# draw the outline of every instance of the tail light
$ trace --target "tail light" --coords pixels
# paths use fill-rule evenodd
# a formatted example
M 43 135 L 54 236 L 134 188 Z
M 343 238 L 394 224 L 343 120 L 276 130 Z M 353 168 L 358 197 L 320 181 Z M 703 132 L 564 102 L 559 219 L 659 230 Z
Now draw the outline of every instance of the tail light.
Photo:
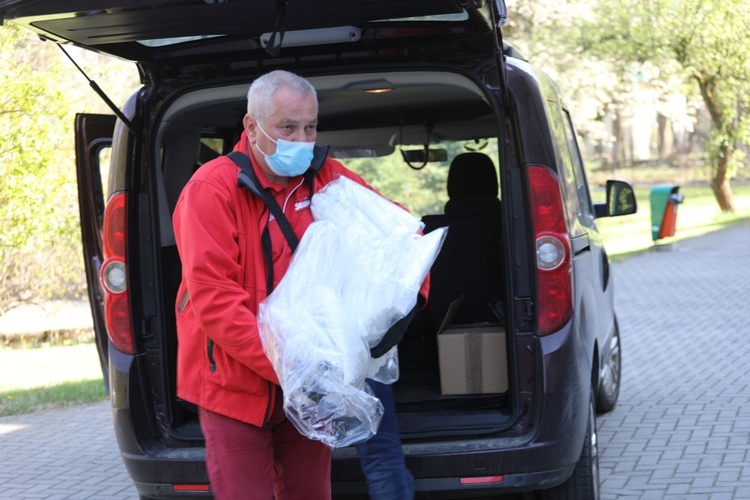
M 103 252 L 104 262 L 100 271 L 100 279 L 105 292 L 104 304 L 106 321 L 109 338 L 118 349 L 124 353 L 133 354 L 135 350 L 132 328 L 130 300 L 127 291 L 126 240 L 126 202 L 125 194 L 120 192 L 113 195 L 110 199 L 105 210 L 103 228 Z
M 533 226 L 535 235 L 536 259 L 538 330 L 539 335 L 546 335 L 560 329 L 572 317 L 573 305 L 571 274 L 572 262 L 570 240 L 565 219 L 565 213 L 560 192 L 557 176 L 554 172 L 543 166 L 533 165 L 526 168 L 531 203 Z

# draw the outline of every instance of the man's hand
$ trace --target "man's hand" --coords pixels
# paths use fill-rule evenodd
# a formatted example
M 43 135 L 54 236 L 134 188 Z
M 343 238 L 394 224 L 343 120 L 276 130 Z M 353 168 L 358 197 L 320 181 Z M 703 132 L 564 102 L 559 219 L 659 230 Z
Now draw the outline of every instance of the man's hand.
M 421 296 L 417 304 L 406 316 L 396 322 L 385 334 L 379 343 L 370 349 L 371 357 L 374 358 L 379 358 L 385 354 L 402 340 L 407 330 L 409 325 L 416 315 L 422 301 Z

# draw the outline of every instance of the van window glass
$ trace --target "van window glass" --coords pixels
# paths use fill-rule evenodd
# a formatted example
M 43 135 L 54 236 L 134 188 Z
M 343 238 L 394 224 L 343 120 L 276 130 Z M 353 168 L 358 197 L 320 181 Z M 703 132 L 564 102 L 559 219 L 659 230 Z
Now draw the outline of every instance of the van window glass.
M 148 47 L 160 47 L 196 41 L 224 36 L 225 35 L 203 35 L 199 36 L 176 37 L 172 38 L 151 39 L 145 40 L 137 40 L 137 42 Z
M 201 137 L 201 144 L 206 147 L 214 151 L 216 154 L 218 156 L 222 154 L 224 150 L 224 142 L 225 142 L 223 138 L 211 137 Z
M 464 21 L 469 18 L 468 14 L 464 9 L 461 13 L 432 15 L 424 16 L 418 16 L 402 18 L 386 19 L 371 21 L 374 22 L 451 22 Z
M 554 145 L 558 160 L 558 174 L 561 178 L 562 184 L 562 192 L 568 218 L 568 225 L 572 237 L 578 236 L 583 233 L 576 223 L 577 219 L 581 214 L 581 209 L 576 188 L 574 172 L 573 161 L 568 145 L 568 139 L 565 122 L 563 120 L 562 111 L 560 106 L 557 102 L 549 101 L 547 107 L 550 117 L 550 123 L 554 137 Z
M 565 128 L 568 146 L 572 163 L 576 192 L 579 202 L 581 211 L 579 215 L 579 220 L 586 226 L 591 226 L 594 219 L 593 212 L 592 203 L 589 192 L 582 160 L 575 132 L 570 115 L 567 110 L 563 110 L 565 117 Z
M 112 150 L 111 146 L 103 146 L 98 151 L 98 165 L 100 173 L 100 180 L 102 184 L 102 191 L 105 200 L 109 197 L 108 188 L 109 173 L 111 164 Z
M 199 166 L 220 156 L 229 153 L 233 146 L 227 136 L 212 131 L 210 132 L 203 132 L 200 139 L 197 163 L 196 168 Z
M 496 138 L 487 138 L 486 140 L 472 141 L 442 142 L 429 146 L 446 150 L 448 161 L 429 163 L 421 170 L 414 170 L 405 163 L 398 147 L 390 154 L 386 156 L 361 158 L 340 158 L 343 164 L 363 177 L 377 190 L 388 199 L 394 200 L 404 206 L 416 217 L 428 214 L 442 214 L 448 198 L 447 191 L 447 179 L 451 160 L 459 154 L 470 151 L 475 151 L 483 153 L 490 157 L 497 168 L 499 156 Z M 411 145 L 407 149 L 414 149 Z

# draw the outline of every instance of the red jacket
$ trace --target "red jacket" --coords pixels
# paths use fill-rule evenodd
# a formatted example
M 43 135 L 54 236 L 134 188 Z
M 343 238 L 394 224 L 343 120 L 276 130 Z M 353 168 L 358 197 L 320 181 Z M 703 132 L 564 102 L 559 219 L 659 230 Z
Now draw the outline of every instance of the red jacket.
M 264 352 L 258 332 L 256 316 L 259 304 L 266 296 L 266 273 L 261 244 L 261 233 L 268 222 L 271 237 L 275 285 L 279 282 L 290 264 L 292 253 L 276 221 L 268 221 L 268 211 L 263 202 L 245 189 L 237 187 L 238 166 L 231 160 L 223 156 L 205 164 L 194 174 L 181 193 L 173 217 L 176 240 L 182 264 L 182 278 L 176 302 L 178 344 L 177 375 L 177 396 L 212 411 L 258 426 L 264 425 L 274 404 L 278 383 L 276 373 Z M 248 154 L 262 187 L 270 187 L 299 239 L 313 220 L 309 205 L 309 189 L 301 176 L 290 179 L 287 187 L 270 183 L 262 173 L 247 148 L 247 139 L 244 133 L 234 149 Z M 364 180 L 337 161 L 329 158 L 314 178 L 314 192 L 342 175 L 368 187 Z M 425 280 L 421 293 L 426 297 L 429 280 Z

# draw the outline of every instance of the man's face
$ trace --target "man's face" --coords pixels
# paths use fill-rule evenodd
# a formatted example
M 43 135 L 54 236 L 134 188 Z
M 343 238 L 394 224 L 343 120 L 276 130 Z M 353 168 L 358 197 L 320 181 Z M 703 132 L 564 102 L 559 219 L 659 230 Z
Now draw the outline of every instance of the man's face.
M 249 115 L 245 116 L 243 123 L 251 145 L 254 157 L 265 174 L 272 180 L 276 177 L 266 163 L 265 158 L 258 150 L 259 149 L 269 156 L 275 153 L 276 145 L 271 139 L 275 140 L 282 139 L 293 142 L 315 142 L 317 135 L 318 109 L 317 100 L 313 94 L 302 97 L 286 88 L 281 88 L 274 95 L 274 112 L 265 123 L 261 122 L 260 125 L 270 138 L 261 131 L 255 118 Z

